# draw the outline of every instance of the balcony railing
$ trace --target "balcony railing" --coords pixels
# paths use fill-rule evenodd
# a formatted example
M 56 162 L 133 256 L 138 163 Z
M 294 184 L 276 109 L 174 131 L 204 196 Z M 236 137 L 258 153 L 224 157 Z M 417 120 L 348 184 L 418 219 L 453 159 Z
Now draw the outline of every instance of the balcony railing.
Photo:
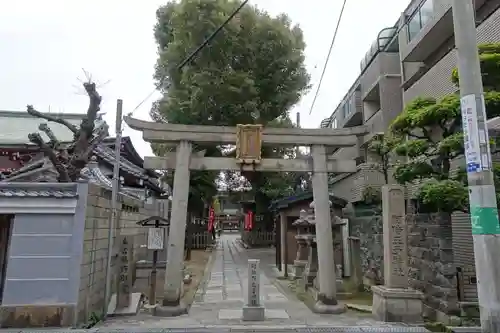
M 360 66 L 361 71 L 363 72 L 365 68 L 369 65 L 374 58 L 379 52 L 384 51 L 387 46 L 397 33 L 397 27 L 390 27 L 388 28 L 382 29 L 379 33 L 377 38 L 370 48 L 361 61 Z

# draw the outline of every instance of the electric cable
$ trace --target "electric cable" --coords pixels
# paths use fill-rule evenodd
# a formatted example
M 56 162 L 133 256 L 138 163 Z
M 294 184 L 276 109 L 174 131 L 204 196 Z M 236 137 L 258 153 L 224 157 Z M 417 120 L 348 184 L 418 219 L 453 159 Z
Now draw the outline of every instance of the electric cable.
M 341 9 L 336 25 L 333 36 L 327 56 L 324 65 L 316 91 L 309 111 L 309 115 L 311 114 L 315 105 L 321 86 L 326 70 L 336 38 L 340 25 L 344 11 L 347 1 L 348 0 L 344 0 Z

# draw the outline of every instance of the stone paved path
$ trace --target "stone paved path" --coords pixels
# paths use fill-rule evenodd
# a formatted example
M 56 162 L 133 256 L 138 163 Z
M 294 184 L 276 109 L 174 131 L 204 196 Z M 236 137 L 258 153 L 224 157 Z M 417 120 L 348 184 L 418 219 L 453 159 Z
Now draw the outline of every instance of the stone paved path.
M 301 302 L 292 295 L 288 295 L 275 286 L 270 279 L 271 265 L 274 261 L 274 249 L 244 249 L 237 240 L 239 235 L 235 234 L 222 235 L 219 241 L 211 273 L 203 287 L 199 289 L 188 315 L 172 318 L 154 317 L 146 313 L 128 318 L 112 318 L 94 329 L 105 332 L 111 329 L 125 329 L 137 332 L 141 329 L 148 330 L 172 328 L 210 328 L 225 329 L 238 327 L 250 329 L 278 328 L 290 331 L 297 329 L 304 329 L 313 327 L 322 328 L 322 332 L 328 332 L 327 328 L 354 327 L 363 328 L 372 330 L 376 328 L 387 331 L 396 329 L 400 332 L 411 331 L 415 329 L 404 325 L 395 325 L 374 321 L 369 314 L 350 312 L 340 315 L 321 315 L 313 313 Z M 261 300 L 266 309 L 266 321 L 250 323 L 241 321 L 241 310 L 244 303 L 244 291 L 247 285 L 247 262 L 249 258 L 261 259 Z

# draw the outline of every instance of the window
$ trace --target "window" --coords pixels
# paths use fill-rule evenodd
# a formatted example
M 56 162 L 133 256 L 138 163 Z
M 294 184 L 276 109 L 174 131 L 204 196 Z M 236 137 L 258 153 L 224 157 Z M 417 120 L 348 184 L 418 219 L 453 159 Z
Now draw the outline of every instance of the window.
M 410 18 L 407 23 L 408 41 L 411 41 L 420 31 L 431 19 L 433 15 L 433 0 L 427 0 L 421 3 L 414 13 Z
M 421 27 L 425 26 L 432 18 L 433 14 L 433 1 L 431 0 L 426 0 L 422 5 L 420 9 Z
M 333 118 L 333 119 L 330 126 L 332 127 L 330 128 L 335 128 L 333 129 L 337 128 L 337 118 Z
M 348 117 L 351 112 L 351 99 L 349 98 L 344 104 L 342 107 L 343 117 L 345 120 Z

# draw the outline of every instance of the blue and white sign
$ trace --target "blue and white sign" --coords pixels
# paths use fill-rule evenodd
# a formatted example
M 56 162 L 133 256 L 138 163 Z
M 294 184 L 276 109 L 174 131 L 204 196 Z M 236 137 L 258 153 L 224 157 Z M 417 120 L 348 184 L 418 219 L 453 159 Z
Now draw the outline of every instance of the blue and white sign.
M 464 139 L 465 156 L 466 160 L 467 170 L 468 173 L 482 172 L 482 163 L 480 147 L 480 140 L 478 127 L 476 95 L 468 95 L 461 98 L 461 106 L 462 120 Z

